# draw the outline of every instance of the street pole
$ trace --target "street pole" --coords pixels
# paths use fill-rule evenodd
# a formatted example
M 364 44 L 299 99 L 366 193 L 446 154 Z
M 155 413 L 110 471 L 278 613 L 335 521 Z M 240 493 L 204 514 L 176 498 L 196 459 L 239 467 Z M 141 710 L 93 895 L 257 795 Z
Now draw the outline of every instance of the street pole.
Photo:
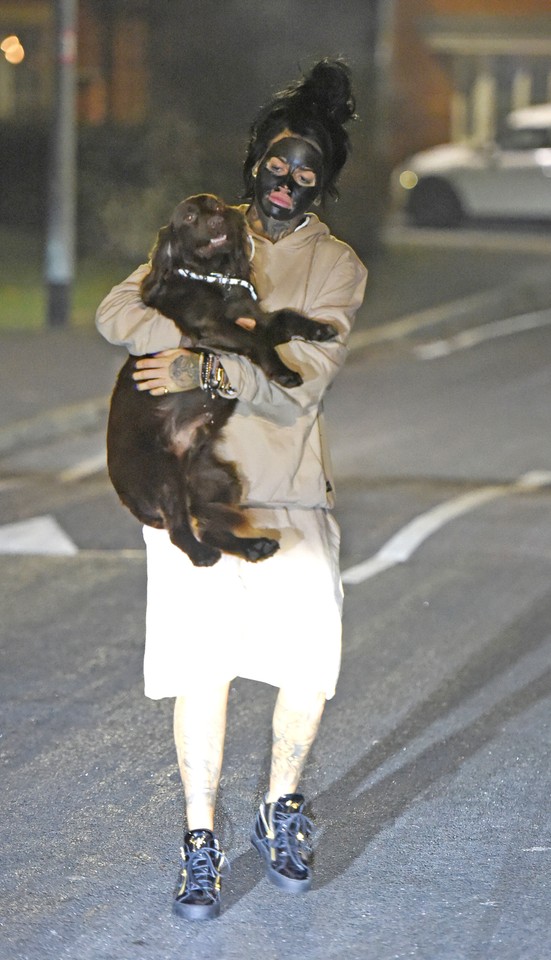
M 396 0 L 379 0 L 378 7 L 378 24 L 375 54 L 375 85 L 376 107 L 376 134 L 377 146 L 380 156 L 388 158 L 391 145 L 390 129 L 392 114 L 393 79 L 392 75 L 393 67 L 394 39 L 396 28 Z
M 56 57 L 55 102 L 51 136 L 45 268 L 45 277 L 47 300 L 47 326 L 58 327 L 67 325 L 70 316 L 74 273 L 75 250 L 76 168 L 76 69 L 77 47 L 77 0 L 56 0 Z

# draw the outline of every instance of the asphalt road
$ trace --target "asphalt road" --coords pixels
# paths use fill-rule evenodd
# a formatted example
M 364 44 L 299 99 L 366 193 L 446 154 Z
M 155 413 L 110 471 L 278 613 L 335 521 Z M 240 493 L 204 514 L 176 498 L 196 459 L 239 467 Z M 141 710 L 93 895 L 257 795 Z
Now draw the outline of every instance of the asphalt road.
M 214 923 L 190 924 L 174 919 L 169 911 L 181 837 L 181 802 L 170 730 L 171 704 L 145 701 L 140 690 L 145 574 L 140 531 L 116 500 L 96 463 L 102 436 L 92 433 L 4 458 L 0 496 L 3 524 L 50 517 L 49 540 L 58 544 L 58 555 L 0 555 L 4 636 L 2 761 L 3 859 L 1 960 L 175 960 L 181 958 L 346 960 L 546 960 L 551 955 L 550 824 L 551 444 L 548 413 L 551 399 L 551 314 L 528 298 L 534 325 L 510 332 L 482 298 L 477 312 L 442 307 L 430 320 L 425 289 L 414 272 L 391 288 L 396 307 L 387 321 L 409 315 L 402 331 L 360 335 L 348 364 L 328 396 L 327 405 L 338 484 L 338 516 L 343 532 L 342 567 L 346 583 L 344 661 L 337 696 L 330 702 L 302 784 L 319 829 L 314 890 L 297 899 L 269 887 L 247 837 L 266 777 L 274 690 L 239 680 L 233 688 L 217 826 L 233 867 L 225 885 L 223 915 Z M 501 265 L 481 242 L 477 267 L 508 276 L 510 250 Z M 434 255 L 452 277 L 458 250 L 441 246 Z M 466 294 L 447 285 L 440 295 L 441 303 Z

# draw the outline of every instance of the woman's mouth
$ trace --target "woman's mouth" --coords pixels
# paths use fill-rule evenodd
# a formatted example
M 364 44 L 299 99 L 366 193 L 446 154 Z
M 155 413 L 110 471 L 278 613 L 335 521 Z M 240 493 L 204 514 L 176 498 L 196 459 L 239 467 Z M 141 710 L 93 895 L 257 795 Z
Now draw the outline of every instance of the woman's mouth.
M 276 206 L 286 209 L 292 209 L 293 203 L 291 196 L 284 191 L 278 189 L 271 192 L 268 196 L 269 202 Z

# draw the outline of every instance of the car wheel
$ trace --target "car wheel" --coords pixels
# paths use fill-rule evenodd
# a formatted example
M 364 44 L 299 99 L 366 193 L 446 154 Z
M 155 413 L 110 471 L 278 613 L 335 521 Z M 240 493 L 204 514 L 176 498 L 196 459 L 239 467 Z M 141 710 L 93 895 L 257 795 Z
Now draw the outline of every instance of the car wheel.
M 411 222 L 417 226 L 448 227 L 457 227 L 463 218 L 463 212 L 459 198 L 451 186 L 444 181 L 436 178 L 426 178 L 418 182 L 408 195 L 407 214 Z

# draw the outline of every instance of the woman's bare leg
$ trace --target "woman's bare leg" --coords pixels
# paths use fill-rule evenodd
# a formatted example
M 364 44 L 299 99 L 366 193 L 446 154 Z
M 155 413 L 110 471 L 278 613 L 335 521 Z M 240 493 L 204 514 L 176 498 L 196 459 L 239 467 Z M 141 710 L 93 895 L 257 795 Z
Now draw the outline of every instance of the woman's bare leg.
M 271 773 L 269 790 L 265 800 L 270 803 L 287 794 L 296 793 L 301 774 L 311 747 L 316 737 L 326 700 L 325 693 L 305 694 L 296 690 L 281 689 L 276 702 L 273 718 L 273 739 Z
M 213 830 L 217 792 L 220 779 L 225 738 L 226 714 L 229 684 L 216 687 L 206 684 L 193 692 L 176 699 L 174 711 L 174 735 L 180 772 L 185 795 L 187 827 L 189 831 L 201 829 Z

